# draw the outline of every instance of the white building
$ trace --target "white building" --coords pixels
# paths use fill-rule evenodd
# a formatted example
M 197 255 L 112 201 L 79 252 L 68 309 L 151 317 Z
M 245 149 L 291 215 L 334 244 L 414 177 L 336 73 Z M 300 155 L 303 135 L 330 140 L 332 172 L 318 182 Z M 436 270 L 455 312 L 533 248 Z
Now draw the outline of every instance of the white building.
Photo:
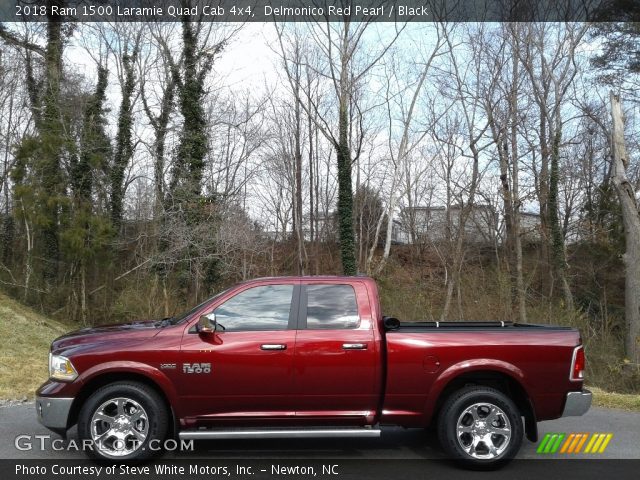
M 431 206 L 429 207 L 421 207 L 405 208 L 401 211 L 399 220 L 394 220 L 392 236 L 394 243 L 405 244 L 416 242 L 423 242 L 438 243 L 457 237 L 459 231 L 462 209 L 459 205 L 447 209 L 441 206 Z M 496 238 L 498 221 L 497 212 L 489 205 L 473 205 L 464 225 L 465 242 L 477 244 L 493 244 Z
M 523 241 L 535 243 L 541 241 L 542 239 L 541 219 L 539 214 L 531 212 L 520 212 L 519 215 L 520 236 Z

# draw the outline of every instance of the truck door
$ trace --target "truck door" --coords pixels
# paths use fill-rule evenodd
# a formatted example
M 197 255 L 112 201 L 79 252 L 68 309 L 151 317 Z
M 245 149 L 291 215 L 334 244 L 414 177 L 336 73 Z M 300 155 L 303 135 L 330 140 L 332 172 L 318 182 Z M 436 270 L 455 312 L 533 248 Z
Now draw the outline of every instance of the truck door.
M 183 336 L 181 354 L 182 364 L 178 365 L 180 380 L 180 393 L 185 416 L 192 422 L 229 424 L 239 420 L 243 425 L 285 421 L 295 417 L 295 405 L 293 399 L 293 362 L 295 339 L 295 327 L 298 313 L 299 287 L 298 282 L 286 284 L 272 284 L 252 286 L 240 291 L 212 309 L 218 326 L 215 334 L 199 334 L 192 329 Z
M 303 281 L 301 287 L 300 311 L 295 350 L 294 389 L 297 402 L 296 416 L 300 422 L 307 418 L 311 424 L 319 420 L 336 425 L 358 425 L 371 423 L 378 406 L 380 387 L 378 365 L 380 353 L 374 335 L 374 328 L 366 286 L 362 283 L 344 284 Z

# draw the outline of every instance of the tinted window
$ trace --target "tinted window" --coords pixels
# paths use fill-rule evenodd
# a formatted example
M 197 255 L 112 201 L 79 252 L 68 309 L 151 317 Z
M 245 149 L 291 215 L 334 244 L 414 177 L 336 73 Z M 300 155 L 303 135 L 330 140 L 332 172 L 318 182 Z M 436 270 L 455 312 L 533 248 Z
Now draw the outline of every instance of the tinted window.
M 215 309 L 216 321 L 221 325 L 225 327 L 225 331 L 286 330 L 288 326 L 289 316 L 293 289 L 293 285 L 269 285 L 250 288 L 236 295 Z
M 206 304 L 211 302 L 217 298 L 227 293 L 230 289 L 227 289 L 207 299 L 201 303 L 197 305 L 191 309 L 169 320 L 171 324 L 175 324 L 181 322 L 193 314 L 202 307 Z
M 355 328 L 359 325 L 359 321 L 355 291 L 351 285 L 307 285 L 307 329 L 346 329 Z

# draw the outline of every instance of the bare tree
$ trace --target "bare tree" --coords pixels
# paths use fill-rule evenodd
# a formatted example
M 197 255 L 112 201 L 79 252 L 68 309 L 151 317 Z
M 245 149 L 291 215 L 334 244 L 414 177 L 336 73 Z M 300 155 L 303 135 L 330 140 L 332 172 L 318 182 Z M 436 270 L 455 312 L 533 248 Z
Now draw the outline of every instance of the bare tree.
M 364 43 L 365 35 L 369 29 L 372 21 L 352 22 L 350 17 L 345 16 L 343 22 L 320 22 L 311 24 L 308 29 L 308 34 L 317 49 L 319 63 L 314 66 L 316 73 L 324 77 L 329 83 L 337 114 L 331 117 L 320 115 L 311 115 L 312 111 L 319 112 L 323 109 L 309 93 L 305 91 L 306 101 L 300 104 L 314 120 L 322 133 L 333 146 L 336 152 L 338 179 L 338 215 L 340 248 L 343 272 L 347 275 L 353 275 L 357 272 L 353 217 L 352 168 L 361 151 L 363 135 L 353 135 L 353 114 L 360 116 L 362 112 L 354 101 L 358 86 L 395 42 L 404 27 L 397 28 L 393 37 L 388 41 L 380 42 L 381 46 L 365 54 Z M 285 38 L 284 26 L 275 25 L 287 76 L 291 84 L 296 83 L 293 66 L 284 43 L 291 40 Z
M 390 144 L 390 159 L 393 165 L 392 182 L 386 212 L 386 219 L 387 223 L 383 255 L 375 269 L 377 275 L 382 271 L 389 256 L 392 242 L 393 221 L 397 204 L 404 192 L 398 189 L 403 177 L 408 174 L 411 154 L 427 134 L 428 127 L 416 134 L 413 130 L 414 115 L 418 108 L 418 101 L 435 59 L 446 53 L 445 48 L 448 44 L 445 40 L 446 30 L 452 28 L 443 23 L 436 23 L 433 31 L 435 38 L 433 45 L 429 46 L 423 56 L 414 85 L 405 86 L 401 92 L 394 92 L 393 99 L 387 96 L 387 111 L 389 119 L 389 137 L 391 142 L 395 128 L 391 105 L 391 101 L 398 102 L 400 138 L 396 148 Z M 393 85 L 403 85 L 402 80 L 398 77 L 396 65 L 392 65 L 391 78 L 386 79 L 389 88 Z M 369 254 L 368 267 L 372 261 L 376 241 Z M 383 220 L 381 215 L 376 232 L 377 238 Z M 408 105 L 403 104 L 405 98 L 409 99 Z
M 536 189 L 538 194 L 543 232 L 550 250 L 547 254 L 551 264 L 551 294 L 555 278 L 560 284 L 566 305 L 569 310 L 573 310 L 573 297 L 568 278 L 564 236 L 559 219 L 559 194 L 560 150 L 562 146 L 564 121 L 562 109 L 565 105 L 566 95 L 578 72 L 576 51 L 589 27 L 585 24 L 565 24 L 561 27 L 544 23 L 535 24 L 529 23 L 522 35 L 513 37 L 516 41 L 515 50 L 528 77 L 533 99 L 538 109 L 538 127 L 537 142 L 539 142 L 540 160 Z
M 23 73 L 25 60 L 17 50 L 0 46 L 0 157 L 1 161 L 0 182 L 2 220 L 0 224 L 0 236 L 2 244 L 2 253 L 0 260 L 5 267 L 9 266 L 14 254 L 14 242 L 16 231 L 16 226 L 12 211 L 14 201 L 11 190 L 11 173 L 16 163 L 16 158 L 13 151 L 15 146 L 29 132 L 33 130 L 33 124 L 30 120 L 30 113 L 29 100 L 20 86 L 24 78 Z M 27 235 L 27 258 L 30 258 L 32 243 L 31 235 Z M 29 290 L 25 281 L 25 292 Z M 11 283 L 17 283 L 14 278 Z
M 293 189 L 293 230 L 295 234 L 297 243 L 297 270 L 300 275 L 304 275 L 308 267 L 308 258 L 305 244 L 303 218 L 303 184 L 302 180 L 303 170 L 303 134 L 306 129 L 311 136 L 313 132 L 303 125 L 303 107 L 304 97 L 301 91 L 305 88 L 311 88 L 308 70 L 305 66 L 307 62 L 307 54 L 305 50 L 303 37 L 297 29 L 291 37 L 288 51 L 283 53 L 285 68 L 293 100 L 291 107 L 293 111 L 290 133 L 293 140 L 292 151 L 292 164 L 294 180 Z M 312 144 L 309 140 L 309 151 L 312 152 Z M 307 117 L 310 122 L 312 117 L 307 113 Z M 281 48 L 285 48 L 284 43 Z M 308 91 L 307 96 L 311 96 Z
M 638 293 L 640 289 L 640 213 L 638 209 L 635 189 L 629 181 L 626 173 L 629 166 L 629 160 L 625 146 L 624 133 L 624 122 L 620 98 L 612 92 L 610 96 L 612 120 L 612 144 L 613 162 L 612 178 L 620 201 L 625 230 L 626 250 L 623 258 L 625 266 L 625 305 L 626 335 L 625 348 L 627 357 L 636 365 L 640 365 L 640 297 Z
M 515 23 L 501 26 L 497 32 L 481 30 L 474 37 L 474 41 L 482 45 L 482 51 L 478 53 L 483 56 L 484 65 L 482 101 L 486 113 L 500 168 L 500 182 L 503 204 L 507 254 L 510 277 L 511 304 L 517 306 L 519 320 L 524 323 L 527 321 L 526 305 L 526 288 L 524 280 L 522 261 L 522 242 L 520 228 L 520 209 L 522 202 L 520 195 L 520 165 L 519 142 L 522 114 L 519 105 L 523 80 L 523 75 L 519 59 L 515 51 L 520 25 Z
M 450 250 L 450 274 L 447 279 L 445 302 L 441 316 L 443 320 L 448 317 L 454 291 L 457 290 L 459 316 L 463 315 L 461 304 L 460 277 L 465 251 L 466 223 L 476 207 L 476 195 L 481 176 L 480 155 L 490 144 L 485 135 L 489 125 L 483 114 L 480 102 L 482 86 L 478 80 L 481 72 L 478 50 L 480 46 L 476 44 L 466 45 L 473 52 L 471 64 L 463 65 L 460 57 L 455 54 L 457 43 L 451 32 L 444 31 L 444 35 L 450 58 L 450 66 L 441 88 L 442 93 L 455 102 L 457 107 L 452 113 L 452 128 L 446 137 L 439 140 L 455 152 L 456 164 L 463 160 L 469 160 L 471 173 L 462 185 L 459 181 L 466 177 L 456 172 L 450 162 L 447 167 L 446 185 L 447 211 L 447 231 L 455 227 L 457 231 L 454 236 L 448 235 L 453 246 Z M 460 190 L 456 201 L 459 212 L 453 220 L 452 215 L 453 199 L 455 186 Z
M 174 24 L 150 24 L 146 33 L 149 44 L 157 47 L 146 51 L 139 58 L 140 94 L 144 111 L 154 134 L 151 147 L 151 151 L 154 158 L 154 170 L 155 217 L 159 216 L 164 203 L 165 191 L 166 150 L 171 118 L 175 108 L 175 94 L 176 87 L 175 80 L 170 67 L 170 62 L 166 57 L 167 51 L 159 45 L 156 39 L 171 37 L 173 33 Z

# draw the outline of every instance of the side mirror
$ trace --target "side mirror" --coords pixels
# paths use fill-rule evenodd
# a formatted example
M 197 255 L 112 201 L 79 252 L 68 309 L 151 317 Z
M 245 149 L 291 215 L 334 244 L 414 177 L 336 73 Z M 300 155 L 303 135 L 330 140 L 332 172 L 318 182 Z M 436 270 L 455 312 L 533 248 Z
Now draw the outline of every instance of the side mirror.
M 400 328 L 400 321 L 396 318 L 394 317 L 384 316 L 383 319 L 384 328 L 388 331 L 392 331 L 397 330 Z
M 215 332 L 217 328 L 217 323 L 215 318 L 215 314 L 213 312 L 208 314 L 200 316 L 196 326 L 198 333 L 203 333 L 207 334 Z

